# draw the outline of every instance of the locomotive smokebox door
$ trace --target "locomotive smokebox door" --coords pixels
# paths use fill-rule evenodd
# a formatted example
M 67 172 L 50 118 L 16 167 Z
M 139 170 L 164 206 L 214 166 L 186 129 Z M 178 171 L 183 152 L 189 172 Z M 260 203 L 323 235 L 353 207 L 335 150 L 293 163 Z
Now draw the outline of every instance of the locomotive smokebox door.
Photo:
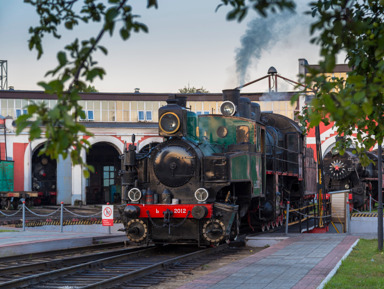
M 184 137 L 187 133 L 187 110 L 183 107 L 179 105 L 180 101 L 174 97 L 171 96 L 167 101 L 167 105 L 159 109 L 159 135 L 167 137 Z

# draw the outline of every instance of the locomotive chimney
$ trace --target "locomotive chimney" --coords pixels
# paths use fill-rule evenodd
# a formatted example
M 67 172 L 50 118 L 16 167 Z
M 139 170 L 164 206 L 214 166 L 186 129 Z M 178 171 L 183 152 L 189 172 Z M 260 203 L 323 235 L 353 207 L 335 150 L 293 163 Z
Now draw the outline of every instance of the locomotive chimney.
M 187 98 L 186 96 L 182 96 L 173 94 L 171 95 L 169 95 L 167 101 L 166 99 L 167 104 L 176 104 L 184 108 L 186 108 Z
M 239 105 L 240 91 L 239 89 L 226 89 L 228 90 L 223 90 L 223 100 L 226 101 L 230 101 L 234 103 L 237 107 Z
M 187 98 L 188 97 L 184 96 L 176 95 L 177 104 L 182 107 L 186 108 Z

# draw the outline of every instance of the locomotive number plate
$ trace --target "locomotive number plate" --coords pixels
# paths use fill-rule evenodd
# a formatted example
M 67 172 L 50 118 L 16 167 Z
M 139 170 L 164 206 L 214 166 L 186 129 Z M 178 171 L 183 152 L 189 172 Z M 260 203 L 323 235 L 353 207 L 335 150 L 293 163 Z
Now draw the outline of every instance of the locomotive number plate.
M 193 218 L 192 213 L 192 209 L 196 206 L 204 206 L 208 209 L 208 213 L 206 218 L 210 218 L 212 215 L 212 210 L 213 206 L 210 204 L 196 204 L 176 205 L 160 204 L 148 205 L 140 204 L 135 206 L 140 206 L 140 218 L 148 218 L 148 211 L 151 218 L 164 218 L 164 213 L 168 208 L 172 213 L 172 218 L 185 218 L 190 211 L 188 218 Z

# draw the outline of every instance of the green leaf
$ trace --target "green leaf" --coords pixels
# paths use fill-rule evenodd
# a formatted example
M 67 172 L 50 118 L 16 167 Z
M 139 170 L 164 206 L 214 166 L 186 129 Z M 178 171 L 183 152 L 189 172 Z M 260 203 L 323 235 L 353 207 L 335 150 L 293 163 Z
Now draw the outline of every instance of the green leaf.
M 70 30 L 72 30 L 73 26 L 73 22 L 72 21 L 69 21 L 65 22 L 65 27 Z
M 149 8 L 153 6 L 156 8 L 158 8 L 157 0 L 148 0 L 147 4 L 147 8 Z
M 364 112 L 366 115 L 370 115 L 371 114 L 373 110 L 373 107 L 372 103 L 368 102 L 364 102 L 362 105 L 362 108 Z
M 32 140 L 35 139 L 40 138 L 41 134 L 41 129 L 37 123 L 36 122 L 32 122 L 32 124 L 29 132 L 30 136 L 31 141 Z
M 130 35 L 129 31 L 125 28 L 124 27 L 120 29 L 120 34 L 123 40 L 127 40 L 128 39 Z
M 98 48 L 105 54 L 103 55 L 107 55 L 108 54 L 108 50 L 103 46 L 99 45 Z
M 365 97 L 365 92 L 363 91 L 360 91 L 356 92 L 353 96 L 353 100 L 354 98 L 355 102 L 359 102 L 358 103 L 364 99 Z
M 119 14 L 117 9 L 115 8 L 117 7 L 113 7 L 109 9 L 108 9 L 105 16 L 107 21 L 108 22 L 112 22 L 117 16 Z
M 59 61 L 60 66 L 63 66 L 67 64 L 67 60 L 66 53 L 62 51 L 60 51 L 57 55 L 57 57 Z
M 27 110 L 29 115 L 31 115 L 35 113 L 38 109 L 38 106 L 35 104 L 30 104 L 29 106 L 28 104 Z M 19 116 L 18 120 L 20 118 Z

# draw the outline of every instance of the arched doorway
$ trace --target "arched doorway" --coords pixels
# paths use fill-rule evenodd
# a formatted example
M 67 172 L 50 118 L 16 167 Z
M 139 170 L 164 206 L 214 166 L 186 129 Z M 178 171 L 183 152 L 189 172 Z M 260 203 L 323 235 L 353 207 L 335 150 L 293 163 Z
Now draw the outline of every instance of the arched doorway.
M 35 205 L 44 204 L 56 205 L 57 187 L 57 164 L 56 160 L 53 160 L 44 154 L 39 156 L 39 154 L 43 146 L 39 146 L 33 153 L 32 158 L 32 182 L 31 186 L 33 191 L 37 191 L 39 194 L 39 198 L 35 201 Z
M 121 182 L 118 174 L 121 164 L 118 151 L 111 144 L 104 142 L 100 142 L 92 145 L 92 146 L 87 155 L 87 164 L 92 165 L 95 171 L 90 173 L 90 177 L 86 181 L 86 204 L 93 204 L 119 203 L 121 199 Z

